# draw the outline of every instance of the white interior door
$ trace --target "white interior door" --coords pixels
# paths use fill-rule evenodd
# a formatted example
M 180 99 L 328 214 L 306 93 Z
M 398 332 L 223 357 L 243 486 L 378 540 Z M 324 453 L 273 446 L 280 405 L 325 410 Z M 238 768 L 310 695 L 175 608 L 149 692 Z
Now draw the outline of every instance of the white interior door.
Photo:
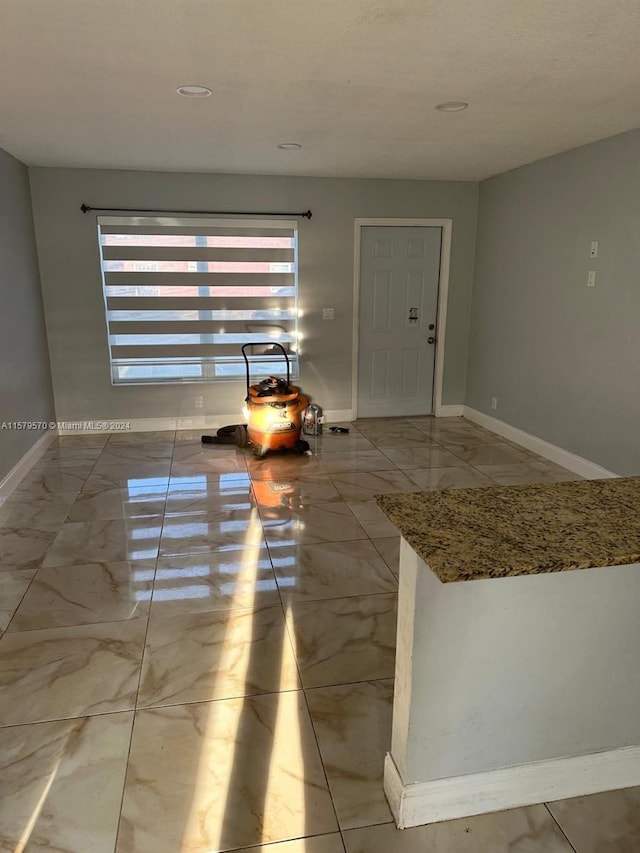
M 421 226 L 364 226 L 361 232 L 357 417 L 384 417 L 431 414 L 433 410 L 433 391 L 438 293 L 442 231 L 441 227 Z

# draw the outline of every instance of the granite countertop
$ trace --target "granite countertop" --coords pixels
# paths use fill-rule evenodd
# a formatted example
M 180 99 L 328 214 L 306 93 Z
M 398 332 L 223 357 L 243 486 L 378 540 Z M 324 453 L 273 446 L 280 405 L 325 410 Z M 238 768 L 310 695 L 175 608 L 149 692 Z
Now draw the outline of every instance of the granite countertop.
M 640 562 L 640 477 L 558 483 L 377 495 L 377 503 L 406 540 L 443 583 L 627 564 Z

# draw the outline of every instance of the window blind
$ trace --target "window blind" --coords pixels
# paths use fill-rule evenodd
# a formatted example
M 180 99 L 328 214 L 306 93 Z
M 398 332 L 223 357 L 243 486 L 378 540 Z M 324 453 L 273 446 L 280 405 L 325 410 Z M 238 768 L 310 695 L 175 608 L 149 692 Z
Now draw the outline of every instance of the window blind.
M 290 354 L 292 375 L 298 376 L 297 338 L 297 223 L 293 221 L 274 221 L 102 216 L 97 219 L 112 380 L 113 384 L 125 384 L 235 380 L 243 378 L 245 369 L 240 346 L 254 342 L 252 370 L 266 374 L 285 374 L 282 356 L 264 342 L 281 343 Z

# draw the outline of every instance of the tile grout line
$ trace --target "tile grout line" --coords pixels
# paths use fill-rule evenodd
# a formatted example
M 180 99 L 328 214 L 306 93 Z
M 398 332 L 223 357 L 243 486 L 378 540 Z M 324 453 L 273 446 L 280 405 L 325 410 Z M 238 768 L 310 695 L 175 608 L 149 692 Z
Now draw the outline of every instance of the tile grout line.
M 59 532 L 59 529 L 55 531 L 55 537 L 45 550 L 45 551 L 30 580 L 25 590 L 18 603 L 14 609 L 8 622 L 6 628 L 2 632 L 0 638 L 1 639 L 8 633 L 12 622 L 17 612 L 28 592 L 42 566 L 42 564 L 46 558 L 47 554 Z M 63 525 L 70 511 L 70 506 L 63 519 L 62 523 Z M 77 494 L 74 502 L 77 498 Z
M 62 521 L 55 532 L 55 536 L 46 549 L 26 589 L 18 604 L 14 610 L 8 623 L 0 638 L 6 636 L 18 610 L 25 598 L 41 569 L 50 549 L 53 545 L 66 521 L 82 490 L 82 486 L 75 495 L 74 501 L 67 510 Z M 93 465 L 84 480 L 85 483 L 93 471 L 100 455 L 102 454 L 103 448 L 101 448 L 100 452 L 94 461 Z M 14 634 L 20 632 L 10 632 Z
M 569 839 L 559 822 L 556 818 L 546 802 L 542 804 L 545 808 L 558 828 L 562 835 L 566 840 L 573 853 L 578 853 L 578 852 Z
M 142 645 L 138 681 L 133 704 L 131 729 L 128 746 L 120 802 L 118 809 L 117 825 L 114 842 L 114 851 L 117 850 L 122 821 L 122 813 L 130 769 L 130 760 L 138 708 L 139 695 L 142 679 L 143 668 L 153 600 L 160 549 L 160 545 L 166 516 L 166 506 L 170 479 L 167 479 L 167 487 L 165 493 L 165 503 L 157 546 L 153 576 L 149 596 L 149 607 Z M 170 473 L 175 449 L 175 431 L 169 471 Z
M 0 632 L 0 641 L 9 633 L 9 629 L 18 610 L 35 580 L 42 566 L 40 564 L 36 569 L 27 586 L 23 594 L 13 612 L 8 622 L 4 631 Z M 42 559 L 44 561 L 46 555 L 46 551 Z M 13 634 L 18 632 L 10 632 Z
M 324 777 L 331 802 L 338 830 L 345 851 L 347 849 L 343 831 L 338 814 L 335 798 L 330 783 L 320 745 L 316 729 L 310 707 L 307 695 L 307 688 L 304 687 L 300 674 L 300 679 L 302 687 L 302 692 L 306 709 L 308 714 L 314 739 L 320 760 Z M 294 647 L 294 655 L 295 653 L 295 645 Z
M 252 693 L 234 696 L 222 697 L 214 699 L 198 699 L 176 702 L 168 702 L 161 704 L 154 704 L 137 708 L 124 708 L 94 713 L 84 713 L 63 717 L 55 717 L 39 720 L 23 722 L 18 722 L 0 726 L 0 731 L 12 728 L 19 728 L 44 724 L 94 718 L 126 713 L 187 705 L 210 704 L 232 700 L 278 695 L 282 693 L 300 693 L 304 690 L 316 690 L 362 684 L 373 682 L 394 680 L 394 676 L 386 676 L 381 678 L 370 678 L 347 682 L 340 682 L 317 685 L 305 688 L 302 685 L 279 691 L 270 691 L 259 693 Z
M 253 845 L 228 849 L 224 851 L 217 851 L 217 853 L 246 853 L 252 853 L 252 851 L 268 851 L 270 847 L 275 850 L 278 845 L 287 844 L 298 841 L 305 841 L 314 838 L 325 838 L 325 837 L 339 834 L 339 832 L 332 832 L 330 833 L 316 833 L 304 836 L 298 836 L 282 841 L 275 841 L 263 842 Z
M 300 688 L 307 713 L 326 785 L 333 811 L 335 820 L 344 850 L 346 852 L 346 844 L 342 832 L 334 798 L 329 782 L 324 760 L 322 756 L 314 723 L 307 697 L 297 652 L 295 637 L 292 625 L 290 630 L 287 613 L 280 589 L 276 579 L 276 586 L 278 590 L 282 612 L 285 633 L 292 650 L 296 666 Z M 267 542 L 267 547 L 270 559 L 272 563 L 272 568 L 275 578 L 275 572 L 271 555 L 271 551 Z M 289 603 L 289 607 L 293 606 Z
M 285 629 L 294 654 L 299 681 L 313 735 L 334 814 L 344 853 L 347 853 L 347 844 L 345 838 L 345 831 L 342 827 L 339 818 L 335 798 L 330 784 L 315 725 L 309 704 L 307 690 L 321 689 L 325 687 L 340 686 L 344 685 L 325 685 L 314 687 L 305 687 L 296 650 L 295 638 L 292 634 L 293 626 L 290 628 L 282 592 L 277 581 L 277 576 L 273 567 L 272 547 L 264 536 L 274 575 L 283 613 Z M 367 679 L 360 681 L 346 683 L 351 684 L 367 683 L 376 680 L 389 680 L 387 679 Z M 338 596 L 332 599 L 320 599 L 324 600 L 339 600 L 343 598 L 364 596 Z M 380 554 L 380 557 L 391 575 L 397 580 L 384 560 Z M 287 605 L 291 608 L 297 603 L 288 601 Z M 367 541 L 371 542 L 376 551 L 371 539 L 367 534 Z M 354 518 L 358 521 L 357 517 L 349 507 Z M 262 516 L 259 511 L 261 523 L 263 523 Z M 330 473 L 328 474 L 329 479 L 333 483 Z M 378 593 L 377 595 L 388 594 L 392 593 Z M 366 541 L 364 540 L 349 540 L 353 541 Z M 312 544 L 323 544 L 321 543 L 308 543 Z M 296 543 L 300 545 L 304 543 Z
M 138 708 L 138 702 L 148 633 L 155 587 L 158 560 L 159 560 L 160 547 L 166 514 L 166 508 L 170 478 L 171 467 L 175 450 L 175 431 L 173 445 L 165 494 L 165 503 L 159 537 L 153 577 L 151 585 L 146 627 L 143 638 L 137 687 L 132 712 L 132 723 L 126 760 L 122 789 L 122 794 L 118 811 L 118 820 L 114 844 L 114 851 L 117 850 L 122 820 L 122 812 L 130 768 L 130 758 Z
M 25 628 L 18 631 L 13 631 L 9 632 L 8 627 L 5 633 L 14 636 L 32 634 L 38 631 L 64 630 L 72 628 L 83 628 L 98 627 L 104 625 L 116 624 L 128 622 L 132 622 L 139 618 L 144 618 L 141 612 L 140 616 L 135 616 L 127 618 L 108 619 L 104 619 L 100 621 L 64 624 L 58 624 L 50 626 L 31 628 Z M 85 564 L 72 564 L 58 567 L 52 567 L 50 568 L 56 570 L 60 569 L 64 570 L 81 568 Z M 97 563 L 90 563 L 89 565 L 100 565 Z M 35 575 L 30 584 L 36 579 Z M 11 619 L 15 618 L 16 612 Z M 48 571 L 48 569 L 43 569 L 43 571 Z
M 136 709 L 130 708 L 124 708 L 108 711 L 104 711 L 93 714 L 83 713 L 75 716 L 59 717 L 55 717 L 39 720 L 11 723 L 8 725 L 0 725 L 0 732 L 13 728 L 22 728 L 30 726 L 34 726 L 52 723 L 69 722 L 75 720 L 89 719 L 126 713 L 132 713 Z

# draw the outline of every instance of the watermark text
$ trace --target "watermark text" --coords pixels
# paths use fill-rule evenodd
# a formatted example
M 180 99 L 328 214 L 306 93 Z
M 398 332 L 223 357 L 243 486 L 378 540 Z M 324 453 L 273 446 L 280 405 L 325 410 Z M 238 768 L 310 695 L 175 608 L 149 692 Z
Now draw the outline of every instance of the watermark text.
M 33 430 L 37 431 L 44 430 L 75 431 L 81 432 L 90 431 L 96 431 L 100 432 L 111 431 L 131 431 L 131 421 L 126 421 L 95 420 L 97 421 L 78 421 L 74 422 L 54 421 L 0 421 L 0 430 Z

